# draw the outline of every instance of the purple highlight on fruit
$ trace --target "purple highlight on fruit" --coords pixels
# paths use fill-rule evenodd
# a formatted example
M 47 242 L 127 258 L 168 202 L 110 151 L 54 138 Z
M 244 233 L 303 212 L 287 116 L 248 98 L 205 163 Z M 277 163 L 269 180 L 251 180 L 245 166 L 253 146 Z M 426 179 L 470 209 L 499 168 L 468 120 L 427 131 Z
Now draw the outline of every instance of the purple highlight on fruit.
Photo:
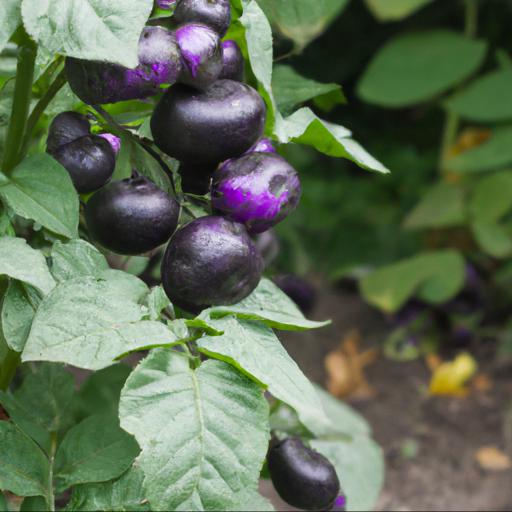
M 212 204 L 214 208 L 231 219 L 245 224 L 250 233 L 262 233 L 284 219 L 289 213 L 295 209 L 300 199 L 301 187 L 297 172 L 281 157 L 277 154 L 256 152 L 226 162 L 214 173 L 212 189 Z
M 156 2 L 158 7 L 162 9 L 170 9 L 176 2 L 176 0 L 157 0 Z
M 104 134 L 100 134 L 100 136 L 109 142 L 116 155 L 119 153 L 121 146 L 121 139 L 118 137 L 110 133 L 106 133 Z
M 347 505 L 347 501 L 346 496 L 342 494 L 336 498 L 334 506 L 335 508 L 335 510 L 345 510 L 345 509 Z
M 276 153 L 276 150 L 273 145 L 271 140 L 267 138 L 261 138 L 254 146 L 247 151 L 247 154 L 255 152 L 272 153 Z
M 243 81 L 244 75 L 244 61 L 242 53 L 237 43 L 232 40 L 227 40 L 222 43 L 223 53 L 223 69 L 220 78 L 229 79 L 239 81 Z

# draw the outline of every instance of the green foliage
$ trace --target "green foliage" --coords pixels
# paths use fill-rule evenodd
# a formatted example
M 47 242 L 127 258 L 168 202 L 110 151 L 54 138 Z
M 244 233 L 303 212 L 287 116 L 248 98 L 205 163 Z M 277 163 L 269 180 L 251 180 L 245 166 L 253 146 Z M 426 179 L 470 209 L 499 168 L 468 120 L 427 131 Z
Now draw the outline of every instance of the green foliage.
M 20 0 L 4 0 L 0 6 L 0 51 L 3 50 L 9 39 L 19 25 L 21 21 Z
M 368 7 L 377 19 L 381 21 L 397 21 L 410 15 L 433 1 L 434 0 L 365 0 Z
M 437 95 L 444 92 L 471 75 L 481 65 L 486 53 L 487 45 L 484 41 L 472 40 L 460 34 L 445 30 L 434 30 L 404 34 L 391 40 L 378 52 L 369 65 L 358 85 L 358 96 L 365 101 L 386 107 L 404 107 L 433 99 Z

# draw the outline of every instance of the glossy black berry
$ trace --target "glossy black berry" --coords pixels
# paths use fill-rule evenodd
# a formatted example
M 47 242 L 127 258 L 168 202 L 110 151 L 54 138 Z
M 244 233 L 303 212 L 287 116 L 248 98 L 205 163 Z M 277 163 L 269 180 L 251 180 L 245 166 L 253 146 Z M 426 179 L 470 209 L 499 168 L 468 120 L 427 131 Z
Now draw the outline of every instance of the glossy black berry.
M 237 43 L 232 40 L 227 40 L 222 42 L 223 54 L 223 67 L 220 78 L 225 79 L 229 79 L 237 81 L 243 81 L 244 77 L 244 61 L 242 53 Z
M 179 0 L 174 13 L 174 17 L 178 23 L 197 22 L 202 23 L 207 25 L 217 32 L 221 38 L 225 35 L 229 27 L 231 19 L 231 10 L 229 0 Z

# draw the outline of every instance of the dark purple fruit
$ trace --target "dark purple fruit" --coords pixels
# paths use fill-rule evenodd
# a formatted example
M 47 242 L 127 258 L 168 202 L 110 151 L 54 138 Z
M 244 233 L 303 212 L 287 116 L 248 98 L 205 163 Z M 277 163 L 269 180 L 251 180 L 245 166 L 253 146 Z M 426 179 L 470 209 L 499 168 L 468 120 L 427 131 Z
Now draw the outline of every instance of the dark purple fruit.
M 306 280 L 294 274 L 283 274 L 272 278 L 275 283 L 289 298 L 293 300 L 305 315 L 309 314 L 314 308 L 316 301 L 316 292 L 314 287 Z
M 266 109 L 263 100 L 256 91 L 247 85 L 230 80 L 219 80 L 202 92 L 185 86 L 174 86 L 168 90 L 158 104 L 151 119 L 151 128 L 154 140 L 158 147 L 170 156 L 182 162 L 193 163 L 217 163 L 243 154 L 258 140 L 264 131 Z
M 119 146 L 120 142 L 118 138 L 112 134 L 96 135 L 90 135 L 90 123 L 85 116 L 72 112 L 65 112 L 58 115 L 51 124 L 47 141 L 47 152 L 53 156 L 68 172 L 78 193 L 90 193 L 100 188 L 111 179 L 116 163 L 116 152 L 113 145 L 115 142 Z
M 176 229 L 179 215 L 179 206 L 176 201 L 150 181 L 141 175 L 136 177 L 111 183 L 93 195 L 87 203 L 85 209 L 85 216 L 88 229 L 92 238 L 108 250 L 121 254 L 140 254 L 152 250 L 165 243 L 171 236 Z
M 279 253 L 280 247 L 279 241 L 276 234 L 271 228 L 270 230 L 264 232 L 253 236 L 253 240 L 263 259 L 265 266 L 266 267 L 270 266 L 273 262 Z
M 209 216 L 196 219 L 176 232 L 168 246 L 162 264 L 162 282 L 169 299 L 176 305 L 187 311 L 196 312 L 210 306 L 230 305 L 238 302 L 246 297 L 256 288 L 262 273 L 262 259 L 244 227 L 240 224 L 232 222 L 222 217 Z
M 212 204 L 215 209 L 235 221 L 244 223 L 251 233 L 259 233 L 265 231 L 283 220 L 299 204 L 301 189 L 298 173 L 283 158 L 276 154 L 256 152 L 226 162 L 218 168 L 213 177 L 212 192 Z
M 181 63 L 179 51 L 174 33 L 162 27 L 156 26 L 148 26 L 143 30 L 139 42 L 139 64 L 136 68 L 131 69 L 115 64 L 97 61 L 89 61 L 72 58 L 66 58 L 66 74 L 72 90 L 84 102 L 91 105 L 98 104 L 113 103 L 126 100 L 146 98 L 161 92 L 161 85 L 175 83 L 181 71 Z
M 197 22 L 207 25 L 217 32 L 221 38 L 225 35 L 229 27 L 231 19 L 231 10 L 229 0 L 179 0 L 174 13 L 175 20 L 180 23 Z
M 243 81 L 244 77 L 244 60 L 240 48 L 236 42 L 232 40 L 227 40 L 222 42 L 223 54 L 223 68 L 220 77 L 222 79 L 229 79 L 237 81 Z
M 209 193 L 211 185 L 211 178 L 217 166 L 216 164 L 194 164 L 180 163 L 179 171 L 181 178 L 182 191 L 189 194 L 202 195 Z
M 181 55 L 182 69 L 179 78 L 179 82 L 189 85 L 198 89 L 205 89 L 216 81 L 221 74 L 223 65 L 222 60 L 222 50 L 220 38 L 214 30 L 203 24 L 191 23 L 182 26 L 176 30 L 176 39 Z
M 271 140 L 267 138 L 261 138 L 261 139 L 257 141 L 255 145 L 250 148 L 247 153 L 247 154 L 255 152 L 272 153 L 276 153 L 276 149 L 273 145 Z
M 156 6 L 162 9 L 170 9 L 176 2 L 176 0 L 156 0 Z
M 283 500 L 294 507 L 306 510 L 329 510 L 333 507 L 340 492 L 340 484 L 334 466 L 322 455 L 304 445 L 300 438 L 288 438 L 271 447 L 267 459 L 269 472 L 275 489 Z

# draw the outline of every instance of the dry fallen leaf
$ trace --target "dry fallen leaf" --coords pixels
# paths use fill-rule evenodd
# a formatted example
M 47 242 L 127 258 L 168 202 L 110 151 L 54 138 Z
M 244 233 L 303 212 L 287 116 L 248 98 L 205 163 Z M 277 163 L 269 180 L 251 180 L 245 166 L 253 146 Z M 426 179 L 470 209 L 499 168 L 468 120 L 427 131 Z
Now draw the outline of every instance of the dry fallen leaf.
M 447 395 L 459 397 L 463 397 L 468 394 L 469 389 L 466 385 L 469 380 L 476 374 L 477 368 L 477 364 L 474 358 L 469 353 L 461 353 L 456 357 L 454 361 L 448 362 L 444 362 L 433 369 L 432 375 L 428 392 L 432 395 Z
M 490 471 L 503 471 L 512 468 L 512 462 L 509 456 L 494 446 L 486 446 L 479 449 L 475 454 L 475 458 L 480 466 L 484 469 Z
M 378 349 L 372 349 L 360 352 L 361 336 L 358 330 L 353 330 L 346 335 L 338 348 L 327 355 L 325 359 L 325 367 L 328 373 L 327 388 L 332 395 L 341 398 L 352 397 L 367 398 L 376 394 L 368 382 L 364 373 L 364 368 L 374 362 L 378 354 Z

